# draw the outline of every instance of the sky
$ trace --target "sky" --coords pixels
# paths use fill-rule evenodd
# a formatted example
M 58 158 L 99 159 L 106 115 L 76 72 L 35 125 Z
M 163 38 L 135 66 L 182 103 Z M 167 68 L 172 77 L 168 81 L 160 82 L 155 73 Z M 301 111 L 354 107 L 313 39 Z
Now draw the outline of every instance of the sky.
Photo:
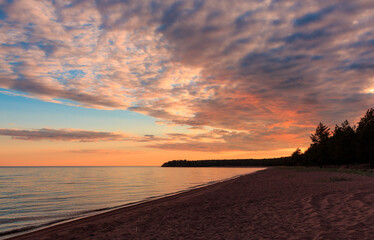
M 0 166 L 127 166 L 157 166 L 166 161 L 177 159 L 264 158 L 290 155 L 297 148 L 306 149 L 310 144 L 310 136 L 320 121 L 332 127 L 347 119 L 353 126 L 374 103 L 374 2 L 370 0 L 321 0 L 307 1 L 285 0 L 193 0 L 185 1 L 163 0 L 51 0 L 0 0 Z

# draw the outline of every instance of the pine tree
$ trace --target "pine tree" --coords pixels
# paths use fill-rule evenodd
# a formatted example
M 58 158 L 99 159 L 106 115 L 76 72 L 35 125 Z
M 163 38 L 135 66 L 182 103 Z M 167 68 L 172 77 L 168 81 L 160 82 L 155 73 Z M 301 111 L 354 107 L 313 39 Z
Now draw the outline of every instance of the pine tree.
M 368 109 L 364 117 L 359 121 L 357 130 L 358 140 L 359 145 L 358 148 L 360 158 L 364 160 L 365 162 L 369 162 L 370 164 L 370 168 L 374 168 L 374 108 Z
M 327 141 L 329 138 L 331 133 L 330 128 L 327 127 L 327 126 L 320 122 L 316 129 L 316 131 L 314 135 L 313 133 L 310 137 L 313 143 L 314 144 L 318 144 L 316 145 L 323 143 L 327 142 Z
M 315 134 L 312 134 L 310 137 L 313 143 L 312 146 L 314 149 L 313 153 L 314 152 L 316 159 L 320 166 L 322 168 L 329 158 L 328 143 L 331 132 L 329 128 L 325 125 L 323 123 L 319 123 L 319 125 L 317 126 Z

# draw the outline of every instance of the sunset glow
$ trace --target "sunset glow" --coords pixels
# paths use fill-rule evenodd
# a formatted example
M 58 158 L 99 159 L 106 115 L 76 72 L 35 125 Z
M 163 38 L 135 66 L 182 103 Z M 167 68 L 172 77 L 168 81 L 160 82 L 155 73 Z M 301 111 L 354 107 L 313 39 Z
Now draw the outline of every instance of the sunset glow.
M 0 166 L 40 165 L 47 166 L 106 166 L 151 166 L 175 159 L 258 158 L 288 156 L 297 148 L 306 149 L 310 143 L 309 136 L 321 120 L 330 127 L 347 119 L 354 125 L 369 107 L 373 107 L 374 45 L 374 2 L 369 0 L 295 1 L 278 1 L 274 0 L 256 1 L 237 0 L 229 1 L 200 0 L 190 1 L 134 1 L 0 0 Z

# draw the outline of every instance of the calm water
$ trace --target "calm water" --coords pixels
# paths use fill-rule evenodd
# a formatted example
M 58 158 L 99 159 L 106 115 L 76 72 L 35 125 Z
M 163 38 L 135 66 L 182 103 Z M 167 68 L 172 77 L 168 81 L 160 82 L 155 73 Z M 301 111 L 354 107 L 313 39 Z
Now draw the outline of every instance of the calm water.
M 38 227 L 55 222 L 62 219 L 69 219 L 88 215 L 123 205 L 149 199 L 156 196 L 160 196 L 188 189 L 259 170 L 261 168 L 172 168 L 150 167 L 13 167 L 0 168 L 0 238 L 6 237 L 10 231 Z

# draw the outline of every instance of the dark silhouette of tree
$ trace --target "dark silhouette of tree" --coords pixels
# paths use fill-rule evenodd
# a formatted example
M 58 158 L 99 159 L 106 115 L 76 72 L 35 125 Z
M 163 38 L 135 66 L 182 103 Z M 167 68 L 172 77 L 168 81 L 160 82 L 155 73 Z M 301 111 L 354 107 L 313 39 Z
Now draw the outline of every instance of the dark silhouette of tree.
M 311 136 L 310 137 L 314 145 L 315 144 L 320 144 L 325 143 L 327 142 L 329 138 L 331 133 L 330 128 L 327 127 L 327 126 L 320 122 L 316 129 L 316 130 L 315 134 L 311 134 Z
M 293 162 L 293 165 L 300 165 L 302 160 L 302 153 L 300 148 L 298 148 L 292 153 L 291 158 Z
M 258 159 L 234 159 L 226 160 L 228 159 L 220 160 L 197 160 L 193 161 L 183 160 L 174 160 L 166 162 L 161 167 L 222 167 L 245 166 L 252 166 L 256 167 L 273 166 L 290 166 L 295 165 L 291 157 L 279 157 L 281 158 Z
M 298 148 L 292 153 L 291 157 L 298 157 L 302 155 L 301 149 L 299 148 Z
M 343 164 L 347 164 L 346 165 L 348 169 L 350 163 L 354 161 L 355 155 L 356 146 L 355 141 L 355 127 L 352 128 L 346 119 L 340 126 L 336 125 L 333 134 L 331 138 L 332 151 L 334 164 L 338 164 L 338 167 Z
M 325 163 L 327 162 L 329 155 L 328 149 L 329 139 L 331 133 L 330 128 L 323 124 L 324 123 L 319 123 L 319 124 L 316 129 L 315 134 L 311 134 L 311 136 L 310 137 L 313 143 L 314 147 L 314 154 L 315 156 L 318 160 L 320 167 L 322 168 Z
M 374 168 L 374 108 L 368 109 L 364 117 L 359 121 L 357 129 L 358 145 L 359 158 L 365 162 L 369 162 L 370 164 L 370 168 Z

